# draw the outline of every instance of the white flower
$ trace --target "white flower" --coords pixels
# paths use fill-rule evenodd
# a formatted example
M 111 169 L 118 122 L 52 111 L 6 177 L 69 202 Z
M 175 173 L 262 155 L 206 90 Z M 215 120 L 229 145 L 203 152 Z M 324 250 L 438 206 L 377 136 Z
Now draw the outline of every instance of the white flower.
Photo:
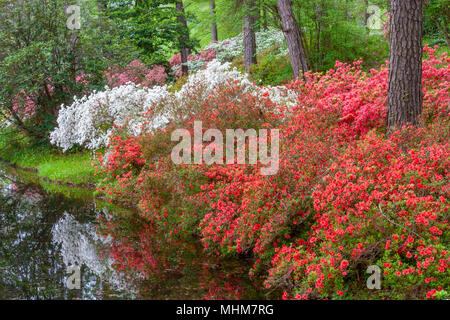
M 57 119 L 58 126 L 50 135 L 51 142 L 66 151 L 76 145 L 95 150 L 107 146 L 110 140 L 110 136 L 120 130 L 125 131 L 128 135 L 137 136 L 151 132 L 157 128 L 165 127 L 170 121 L 180 121 L 200 110 L 202 105 L 211 94 L 222 86 L 232 81 L 233 85 L 240 86 L 241 91 L 257 96 L 267 95 L 277 106 L 284 105 L 290 107 L 296 104 L 297 98 L 297 93 L 282 86 L 263 88 L 249 81 L 248 76 L 231 67 L 231 63 L 222 63 L 216 59 L 207 64 L 205 68 L 189 76 L 188 80 L 178 92 L 170 92 L 166 86 L 156 86 L 150 89 L 130 83 L 113 89 L 105 87 L 105 91 L 93 93 L 80 99 L 76 98 L 71 106 L 62 106 Z
M 131 135 L 138 135 L 142 133 L 142 130 L 148 120 L 151 122 L 150 127 L 163 126 L 166 120 L 163 114 L 158 114 L 155 108 L 161 104 L 170 94 L 167 90 L 167 86 L 159 87 L 159 86 L 149 89 L 130 83 L 126 85 L 111 89 L 105 86 L 105 91 L 93 93 L 80 99 L 75 98 L 73 104 L 69 106 L 62 106 L 57 119 L 58 126 L 50 135 L 50 142 L 60 147 L 65 151 L 76 145 L 82 146 L 91 149 L 97 149 L 107 146 L 111 134 L 116 130 L 115 126 L 122 127 Z M 144 117 L 148 111 L 154 111 L 153 117 L 148 118 Z
M 217 55 L 216 56 L 217 59 L 222 62 L 231 61 L 238 56 L 242 55 L 243 49 L 243 35 L 241 32 L 238 36 L 218 42 L 209 44 L 205 49 L 206 50 L 210 49 L 215 51 Z M 272 48 L 278 45 L 279 49 L 275 55 L 287 55 L 288 53 L 287 47 L 284 35 L 281 31 L 274 29 L 270 29 L 264 31 L 256 32 L 256 41 L 257 49 L 258 53 Z

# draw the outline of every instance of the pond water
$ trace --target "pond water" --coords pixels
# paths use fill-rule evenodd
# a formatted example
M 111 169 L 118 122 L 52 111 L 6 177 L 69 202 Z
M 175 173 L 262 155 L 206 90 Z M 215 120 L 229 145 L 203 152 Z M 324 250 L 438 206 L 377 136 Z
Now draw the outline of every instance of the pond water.
M 261 282 L 248 276 L 250 261 L 239 259 L 224 260 L 205 255 L 197 239 L 170 240 L 155 231 L 133 210 L 116 207 L 93 198 L 91 191 L 59 187 L 41 182 L 33 175 L 0 165 L 0 299 L 264 299 L 264 294 L 257 289 L 261 287 Z M 80 283 L 79 290 L 73 280 L 79 274 Z M 68 289 L 68 283 L 75 284 L 75 289 Z

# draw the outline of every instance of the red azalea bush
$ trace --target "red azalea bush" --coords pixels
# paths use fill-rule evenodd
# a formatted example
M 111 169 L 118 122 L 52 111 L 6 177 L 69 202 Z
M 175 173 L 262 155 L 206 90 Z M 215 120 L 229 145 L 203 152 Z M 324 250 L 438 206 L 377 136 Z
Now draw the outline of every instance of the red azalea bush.
M 172 68 L 173 67 L 177 66 L 181 64 L 181 54 L 179 53 L 174 55 L 173 55 L 169 62 L 169 64 Z
M 390 140 L 385 140 L 371 133 L 359 141 L 351 143 L 344 154 L 331 165 L 327 174 L 312 195 L 314 202 L 313 224 L 306 237 L 297 240 L 292 244 L 282 247 L 273 258 L 268 285 L 275 285 L 289 273 L 292 282 L 290 288 L 294 298 L 337 298 L 340 294 L 352 298 L 371 294 L 379 298 L 409 298 L 424 299 L 432 289 L 441 290 L 448 285 L 450 256 L 445 246 L 448 236 L 448 222 L 450 187 L 450 146 L 448 133 L 445 141 L 432 143 L 422 141 L 405 153 L 402 147 L 402 138 L 395 136 Z M 382 290 L 368 291 L 365 286 L 365 273 L 369 265 L 377 265 L 384 269 Z M 423 141 L 423 134 L 416 133 L 416 140 Z M 449 132 L 448 122 L 439 127 Z
M 136 143 L 136 138 L 132 137 L 125 139 L 119 136 L 116 136 L 111 139 L 110 146 L 110 151 L 107 155 L 105 160 L 101 155 L 99 159 L 106 171 L 110 172 L 114 178 L 120 175 L 120 172 L 125 171 L 139 172 L 142 167 L 145 163 L 145 161 L 142 156 L 142 153 L 140 145 Z
M 161 221 L 165 224 L 169 223 L 175 230 L 181 229 L 191 232 L 197 230 L 199 220 L 209 208 L 207 201 L 210 197 L 202 192 L 204 182 L 212 183 L 207 172 L 209 168 L 203 165 L 198 167 L 187 165 L 177 166 L 173 165 L 170 155 L 171 150 L 175 144 L 170 141 L 170 134 L 174 128 L 173 125 L 152 136 L 141 138 L 140 142 L 143 148 L 146 159 L 154 159 L 155 163 L 150 163 L 137 179 L 141 201 L 139 203 L 142 210 L 146 217 L 155 220 Z M 258 128 L 269 125 L 265 122 L 275 118 L 273 114 L 263 111 L 273 108 L 273 104 L 265 97 L 258 97 L 244 91 L 243 87 L 231 82 L 221 87 L 218 91 L 211 95 L 200 105 L 196 104 L 183 108 L 183 113 L 189 117 L 176 127 L 189 128 L 193 137 L 193 124 L 195 119 L 203 119 L 203 129 L 216 128 L 224 132 L 228 128 Z M 228 166 L 220 166 L 225 171 L 229 170 Z
M 300 80 L 288 86 L 298 92 L 298 106 L 276 108 L 267 95 L 259 95 L 241 91 L 240 87 L 231 83 L 212 94 L 204 104 L 186 107 L 186 117 L 151 136 L 141 137 L 132 142 L 140 145 L 144 162 L 140 171 L 125 171 L 113 177 L 114 183 L 122 186 L 120 193 L 123 199 L 136 199 L 142 210 L 144 217 L 169 229 L 171 234 L 187 232 L 197 234 L 206 250 L 220 255 L 245 254 L 254 256 L 255 264 L 251 274 L 270 268 L 266 283 L 267 287 L 279 287 L 285 290 L 284 298 L 437 298 L 447 297 L 449 279 L 448 268 L 449 256 L 445 246 L 448 242 L 449 178 L 449 59 L 446 54 L 436 57 L 434 49 L 425 48 L 426 58 L 423 64 L 424 104 L 422 128 L 404 130 L 388 139 L 380 138 L 386 131 L 385 123 L 388 70 L 386 66 L 366 73 L 360 69 L 360 60 L 352 65 L 337 63 L 335 68 L 324 74 L 307 74 L 307 81 Z M 169 157 L 173 144 L 170 140 L 171 129 L 179 127 L 192 129 L 193 120 L 202 120 L 204 129 L 249 128 L 280 128 L 280 161 L 278 174 L 268 177 L 260 175 L 258 165 L 174 165 Z M 365 287 L 366 271 L 368 265 L 379 265 L 383 270 L 382 290 L 371 291 Z
M 424 50 L 426 59 L 423 65 L 424 102 L 424 107 L 422 117 L 428 124 L 438 118 L 448 118 L 450 115 L 450 78 L 449 65 L 450 59 L 445 52 L 440 56 L 436 56 L 436 49 L 429 48 L 426 46 Z
M 124 202 L 131 203 L 136 199 L 131 197 L 134 193 L 133 179 L 142 169 L 145 163 L 141 147 L 136 141 L 136 137 L 130 137 L 126 139 L 119 136 L 115 136 L 111 138 L 110 146 L 110 150 L 106 155 L 98 154 L 98 160 L 96 168 L 96 174 L 101 173 L 104 177 L 97 188 L 97 191 L 106 194 L 111 198 L 115 198 Z

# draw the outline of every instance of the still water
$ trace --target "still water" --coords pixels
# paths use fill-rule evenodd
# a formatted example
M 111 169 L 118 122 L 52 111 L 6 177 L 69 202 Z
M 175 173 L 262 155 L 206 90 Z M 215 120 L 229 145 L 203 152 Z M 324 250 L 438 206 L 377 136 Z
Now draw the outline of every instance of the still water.
M 250 262 L 240 259 L 225 260 L 205 255 L 197 239 L 170 240 L 164 235 L 159 234 L 141 219 L 138 212 L 114 206 L 94 199 L 90 191 L 58 187 L 38 181 L 32 175 L 0 165 L 0 299 L 264 299 L 264 294 L 257 289 L 261 287 L 259 281 L 248 276 Z M 67 282 L 73 271 L 67 273 L 70 265 L 80 269 L 80 289 L 68 289 Z

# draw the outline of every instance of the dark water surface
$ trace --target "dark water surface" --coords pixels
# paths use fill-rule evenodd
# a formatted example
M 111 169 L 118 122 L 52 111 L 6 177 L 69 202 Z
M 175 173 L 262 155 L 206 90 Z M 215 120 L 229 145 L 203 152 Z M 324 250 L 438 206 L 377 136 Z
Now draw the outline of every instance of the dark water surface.
M 223 260 L 205 255 L 197 239 L 169 240 L 163 235 L 159 235 L 139 217 L 138 213 L 128 209 L 120 208 L 93 199 L 92 192 L 60 187 L 36 181 L 32 175 L 0 165 L 0 299 L 260 299 L 265 297 L 258 289 L 262 286 L 257 280 L 249 278 L 248 273 L 250 262 L 243 260 Z M 81 289 L 68 289 L 67 280 L 74 272 L 67 272 L 70 266 L 80 267 Z

